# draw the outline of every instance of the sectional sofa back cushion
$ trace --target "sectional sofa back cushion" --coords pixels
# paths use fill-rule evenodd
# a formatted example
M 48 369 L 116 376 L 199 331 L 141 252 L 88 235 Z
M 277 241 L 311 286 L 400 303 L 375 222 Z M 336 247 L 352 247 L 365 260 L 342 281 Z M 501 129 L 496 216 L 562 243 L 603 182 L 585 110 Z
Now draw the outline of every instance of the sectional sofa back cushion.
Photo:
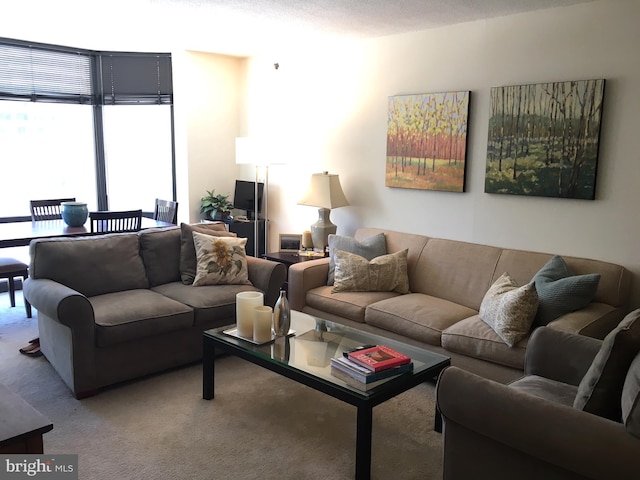
M 150 287 L 156 286 L 181 280 L 180 273 L 180 263 L 181 231 L 179 227 L 169 227 L 161 229 L 147 229 L 139 232 L 140 252 L 145 266 L 146 272 Z
M 35 279 L 50 279 L 67 286 L 88 297 L 120 291 L 149 288 L 142 259 L 139 254 L 139 242 L 137 233 L 125 234 L 112 234 L 89 237 L 42 239 L 32 241 L 30 245 L 31 264 L 30 276 Z
M 602 261 L 562 255 L 563 259 L 574 275 L 601 274 L 593 301 L 617 307 L 624 307 L 629 297 L 631 278 L 630 272 L 622 266 Z M 528 283 L 554 255 L 550 254 L 510 249 L 504 249 L 500 257 L 493 280 L 494 282 L 504 271 L 508 271 L 514 280 L 520 284 Z
M 427 243 L 418 262 L 416 281 L 412 284 L 410 278 L 410 288 L 412 292 L 418 292 L 444 299 L 472 309 L 478 311 L 484 296 L 492 284 L 492 278 L 501 249 L 494 247 L 457 241 L 431 238 Z

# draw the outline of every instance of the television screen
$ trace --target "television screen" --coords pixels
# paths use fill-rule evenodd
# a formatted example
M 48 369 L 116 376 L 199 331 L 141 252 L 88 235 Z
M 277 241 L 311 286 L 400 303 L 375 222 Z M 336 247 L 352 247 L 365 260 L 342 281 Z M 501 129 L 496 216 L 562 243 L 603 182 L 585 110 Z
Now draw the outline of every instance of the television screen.
M 234 204 L 234 208 L 246 211 L 247 217 L 252 218 L 254 217 L 255 202 L 255 182 L 250 181 L 236 180 L 233 204 Z M 264 183 L 258 182 L 258 214 L 260 214 L 262 210 L 262 203 L 264 188 Z

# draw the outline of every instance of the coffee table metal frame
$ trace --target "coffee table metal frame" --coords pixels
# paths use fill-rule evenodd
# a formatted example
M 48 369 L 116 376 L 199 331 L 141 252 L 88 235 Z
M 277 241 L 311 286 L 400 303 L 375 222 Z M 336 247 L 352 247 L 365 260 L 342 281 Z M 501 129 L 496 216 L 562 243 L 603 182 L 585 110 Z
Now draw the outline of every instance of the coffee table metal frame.
M 236 356 L 352 405 L 357 408 L 355 479 L 360 480 L 369 480 L 371 465 L 372 408 L 424 382 L 435 379 L 440 372 L 451 363 L 449 358 L 414 346 L 331 322 L 321 320 L 299 312 L 292 312 L 292 328 L 296 330 L 296 336 L 275 340 L 279 342 L 289 342 L 320 324 L 330 332 L 347 338 L 354 344 L 385 344 L 412 357 L 414 364 L 414 371 L 393 378 L 379 386 L 367 391 L 361 391 L 330 375 L 320 376 L 316 372 L 302 368 L 298 365 L 290 365 L 287 359 L 279 360 L 272 355 L 271 345 L 258 346 L 252 343 L 224 334 L 223 331 L 233 327 L 232 325 L 205 331 L 203 335 L 203 398 L 209 400 L 214 398 L 215 373 L 214 364 L 215 353 L 217 349 Z M 342 355 L 341 351 L 336 351 L 334 356 Z

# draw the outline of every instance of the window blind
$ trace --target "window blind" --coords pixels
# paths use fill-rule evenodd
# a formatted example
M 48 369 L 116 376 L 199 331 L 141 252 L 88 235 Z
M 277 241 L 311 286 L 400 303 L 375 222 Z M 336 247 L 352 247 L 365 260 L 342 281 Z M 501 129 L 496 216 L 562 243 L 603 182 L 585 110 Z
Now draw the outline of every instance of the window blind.
M 34 45 L 9 44 L 0 42 L 0 100 L 19 100 L 37 102 L 56 102 L 86 104 L 93 104 L 92 65 L 94 59 L 90 54 L 79 51 L 65 51 L 49 49 Z
M 132 53 L 128 54 L 116 53 L 100 53 L 99 58 L 102 83 L 102 101 L 103 105 L 160 104 L 173 104 L 171 58 L 170 54 Z

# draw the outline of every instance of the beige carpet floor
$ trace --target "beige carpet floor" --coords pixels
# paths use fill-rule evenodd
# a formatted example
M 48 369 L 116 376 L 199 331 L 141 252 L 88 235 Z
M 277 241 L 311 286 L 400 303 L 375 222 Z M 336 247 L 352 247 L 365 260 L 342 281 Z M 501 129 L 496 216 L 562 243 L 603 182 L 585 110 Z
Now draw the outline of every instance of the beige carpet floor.
M 43 356 L 33 358 L 20 354 L 18 349 L 37 335 L 37 320 L 26 318 L 20 295 L 17 308 L 10 308 L 8 294 L 0 294 L 0 382 L 18 394 L 52 421 L 54 429 L 43 437 L 46 453 L 79 454 L 79 479 L 98 480 L 133 479 L 233 480 L 267 479 L 350 479 L 354 477 L 356 408 L 234 357 L 218 358 L 216 365 L 216 398 L 210 402 L 201 398 L 201 365 L 194 365 L 118 385 L 82 401 L 77 401 Z M 426 480 L 442 478 L 441 436 L 433 431 L 434 385 L 424 384 L 374 408 L 372 479 Z

